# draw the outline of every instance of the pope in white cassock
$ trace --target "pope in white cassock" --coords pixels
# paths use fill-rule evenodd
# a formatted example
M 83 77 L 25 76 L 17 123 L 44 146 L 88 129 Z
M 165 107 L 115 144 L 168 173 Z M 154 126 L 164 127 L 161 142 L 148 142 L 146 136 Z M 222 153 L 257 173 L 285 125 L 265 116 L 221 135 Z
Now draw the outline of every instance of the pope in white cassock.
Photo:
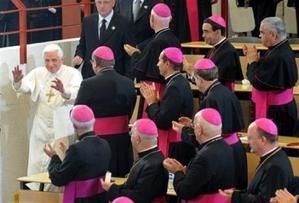
M 43 148 L 45 144 L 54 142 L 55 137 L 53 123 L 53 115 L 56 110 L 62 107 L 73 103 L 76 96 L 82 80 L 81 72 L 72 67 L 70 67 L 63 64 L 63 53 L 61 48 L 55 44 L 50 44 L 45 47 L 42 53 L 45 62 L 45 66 L 36 68 L 31 71 L 25 76 L 17 65 L 12 72 L 13 76 L 13 86 L 16 92 L 29 93 L 33 102 L 36 102 L 37 108 L 34 118 L 30 136 L 29 157 L 27 175 L 31 175 L 47 171 L 47 168 L 49 159 L 43 152 Z

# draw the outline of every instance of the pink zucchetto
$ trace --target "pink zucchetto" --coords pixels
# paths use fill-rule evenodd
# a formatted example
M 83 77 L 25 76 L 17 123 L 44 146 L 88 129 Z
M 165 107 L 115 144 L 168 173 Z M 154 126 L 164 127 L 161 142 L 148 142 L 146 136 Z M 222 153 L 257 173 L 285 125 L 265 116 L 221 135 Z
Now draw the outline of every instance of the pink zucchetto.
M 78 127 L 84 127 L 91 126 L 95 121 L 94 113 L 93 112 L 88 106 L 84 105 L 77 105 L 73 107 L 70 114 L 70 117 L 73 124 Z
M 195 69 L 198 70 L 207 70 L 215 68 L 216 66 L 212 60 L 205 58 L 198 60 L 194 66 Z
M 158 135 L 158 130 L 156 125 L 152 120 L 145 118 L 143 119 L 138 119 L 135 123 L 135 127 L 138 132 L 144 135 L 149 136 L 157 137 Z
M 220 16 L 216 15 L 213 15 L 208 18 L 209 19 L 215 23 L 225 28 L 226 27 L 226 23 L 224 19 Z
M 178 48 L 174 47 L 170 47 L 165 49 L 164 48 L 163 52 L 166 57 L 173 62 L 179 64 L 183 63 L 183 57 L 184 59 L 182 51 Z
M 222 120 L 220 115 L 218 111 L 212 108 L 206 108 L 201 110 L 201 117 L 209 123 L 213 125 L 218 126 L 222 124 Z
M 122 197 L 119 197 L 113 200 L 112 203 L 134 203 L 133 200 L 132 200 L 129 198 L 124 196 L 120 196 Z
M 272 120 L 265 118 L 260 118 L 256 120 L 255 119 L 255 123 L 258 128 L 267 133 L 271 135 L 276 136 L 278 135 L 278 130 L 276 125 Z
M 165 4 L 163 3 L 159 3 L 157 4 L 152 8 L 152 12 L 153 12 L 158 16 L 164 18 L 171 17 L 171 12 L 170 8 Z
M 109 61 L 114 60 L 114 55 L 112 50 L 110 50 L 112 49 L 106 46 L 101 46 L 99 47 L 98 48 L 94 50 L 92 55 L 97 57 L 101 59 Z

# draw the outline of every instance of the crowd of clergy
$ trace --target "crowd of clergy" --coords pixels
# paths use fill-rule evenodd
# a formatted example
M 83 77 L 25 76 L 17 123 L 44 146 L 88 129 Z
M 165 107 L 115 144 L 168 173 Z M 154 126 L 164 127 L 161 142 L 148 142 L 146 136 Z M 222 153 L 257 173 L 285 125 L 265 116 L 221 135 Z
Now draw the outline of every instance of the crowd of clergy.
M 64 186 L 64 203 L 82 202 L 149 203 L 159 203 L 170 201 L 167 196 L 168 179 L 173 177 L 173 185 L 178 202 L 201 203 L 263 203 L 270 202 L 274 203 L 297 202 L 296 196 L 299 192 L 299 180 L 294 175 L 290 161 L 286 153 L 278 144 L 278 135 L 297 136 L 297 108 L 293 94 L 293 90 L 298 78 L 295 56 L 289 44 L 284 23 L 279 17 L 268 17 L 263 19 L 259 28 L 261 43 L 269 49 L 261 54 L 255 46 L 244 46 L 243 50 L 247 63 L 246 77 L 252 86 L 251 99 L 255 111 L 247 131 L 245 127 L 240 101 L 234 92 L 235 82 L 244 80 L 238 53 L 225 36 L 227 24 L 221 16 L 213 15 L 205 17 L 202 26 L 202 36 L 206 43 L 213 46 L 209 52 L 194 64 L 190 64 L 184 57 L 179 40 L 170 28 L 172 12 L 168 5 L 157 0 L 133 0 L 131 5 L 118 0 L 114 11 L 115 0 L 94 0 L 98 12 L 84 18 L 81 35 L 73 61 L 74 65 L 81 66 L 81 71 L 63 64 L 63 51 L 57 44 L 47 45 L 42 52 L 45 66 L 35 68 L 25 75 L 18 65 L 13 70 L 13 87 L 16 92 L 27 93 L 36 104 L 36 111 L 30 136 L 28 176 L 48 171 L 53 186 Z M 58 147 L 65 157 L 60 157 L 55 146 L 55 118 L 54 113 L 58 108 L 73 104 L 67 117 L 78 140 L 69 146 L 61 142 Z M 250 151 L 256 154 L 260 160 L 252 180 L 248 181 L 246 151 L 240 140 L 238 133 L 246 130 Z M 198 110 L 193 108 L 193 95 L 190 83 L 195 84 L 200 93 L 200 102 Z M 137 120 L 129 125 L 137 99 L 137 93 L 140 94 Z M 113 177 L 126 177 L 125 183 L 119 186 L 111 180 L 107 171 L 111 172 Z M 34 185 L 27 185 L 31 189 L 36 189 Z

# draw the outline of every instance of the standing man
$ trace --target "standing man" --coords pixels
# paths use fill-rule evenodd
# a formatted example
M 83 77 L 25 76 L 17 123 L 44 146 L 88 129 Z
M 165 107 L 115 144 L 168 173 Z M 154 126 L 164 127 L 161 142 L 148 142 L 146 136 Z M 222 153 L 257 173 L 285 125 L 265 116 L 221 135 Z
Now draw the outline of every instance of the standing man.
M 195 65 L 194 78 L 197 86 L 202 94 L 203 92 L 203 99 L 200 103 L 200 109 L 208 108 L 212 108 L 217 110 L 220 114 L 222 119 L 222 134 L 224 141 L 232 147 L 233 151 L 235 166 L 236 181 L 236 185 L 235 185 L 237 189 L 246 189 L 247 185 L 247 162 L 246 153 L 244 148 L 238 136 L 238 132 L 244 128 L 243 118 L 241 106 L 239 101 L 235 94 L 222 85 L 218 80 L 218 69 L 216 65 L 209 59 L 200 59 Z M 192 132 L 192 128 L 184 127 L 182 129 L 183 125 L 179 123 L 173 122 L 175 129 L 180 133 L 182 131 L 183 141 L 193 140 L 195 139 L 194 132 Z M 180 121 L 184 120 L 181 117 Z M 191 118 L 189 123 L 192 123 Z M 193 144 L 197 142 L 192 141 Z
M 159 60 L 159 56 L 163 49 L 170 47 L 180 47 L 180 43 L 177 38 L 169 28 L 169 24 L 171 20 L 171 12 L 169 8 L 166 4 L 160 3 L 154 6 L 151 11 L 150 20 L 150 24 L 155 33 L 152 39 L 147 45 L 141 53 L 140 50 L 133 47 L 128 44 L 124 46 L 126 51 L 131 57 L 132 66 L 134 69 L 134 75 L 138 82 L 143 81 L 149 81 L 157 83 L 156 85 L 158 89 L 158 87 L 165 83 L 164 78 L 160 75 L 158 66 L 157 65 L 157 61 Z
M 80 40 L 76 50 L 75 56 L 72 62 L 76 65 L 83 63 L 82 71 L 83 78 L 87 78 L 95 75 L 94 74 L 90 61 L 92 52 L 98 47 L 103 45 L 111 47 L 111 48 L 115 54 L 116 58 L 115 70 L 119 73 L 131 77 L 131 73 L 128 57 L 123 49 L 123 44 L 131 44 L 135 45 L 135 38 L 134 40 L 132 25 L 129 21 L 113 11 L 113 8 L 115 4 L 115 0 L 95 0 L 96 7 L 98 12 L 84 18 L 83 20 Z
M 169 151 L 172 151 L 172 145 L 180 141 L 180 137 L 172 128 L 172 121 L 176 121 L 182 116 L 191 117 L 193 112 L 193 97 L 191 88 L 187 80 L 180 72 L 183 66 L 183 55 L 181 50 L 175 47 L 170 47 L 163 50 L 160 55 L 158 65 L 160 73 L 166 80 L 166 87 L 164 93 L 159 99 L 155 93 L 155 89 L 152 85 L 144 83 L 141 84 L 140 91 L 145 100 L 148 105 L 146 109 L 148 117 L 152 119 L 156 124 L 159 129 L 159 147 L 165 156 L 168 156 Z
M 73 144 L 66 150 L 66 154 L 64 160 L 62 161 L 51 146 L 50 144 L 46 144 L 44 148 L 45 153 L 52 159 L 48 167 L 49 177 L 52 183 L 57 186 L 65 186 L 64 191 L 64 202 L 78 202 L 101 203 L 106 203 L 107 201 L 105 193 L 100 182 L 100 178 L 104 177 L 106 172 L 108 169 L 111 156 L 111 151 L 108 143 L 94 134 L 93 128 L 95 121 L 94 115 L 91 109 L 85 105 L 74 106 L 70 114 L 70 118 L 73 124 L 77 136 L 80 142 Z M 63 149 L 65 146 L 62 143 Z
M 255 24 L 256 26 L 254 30 L 252 31 L 252 35 L 257 37 L 258 35 L 259 37 L 259 30 L 261 23 L 264 18 L 276 16 L 276 12 L 277 4 L 282 0 L 250 0 L 250 1 L 249 5 L 252 6 L 253 11 L 255 20 Z
M 210 59 L 217 65 L 218 69 L 218 80 L 224 85 L 233 91 L 235 81 L 242 81 L 243 77 L 239 56 L 236 50 L 225 36 L 225 32 L 226 24 L 224 19 L 220 16 L 213 15 L 205 19 L 202 27 L 203 33 L 203 37 L 206 43 L 213 46 L 213 47 L 205 57 Z
M 150 22 L 151 28 L 154 30 L 155 34 L 151 40 L 147 45 L 142 52 L 138 49 L 133 47 L 130 45 L 125 45 L 125 49 L 127 53 L 131 56 L 131 62 L 133 70 L 134 76 L 138 82 L 146 82 L 149 84 L 154 84 L 156 93 L 161 97 L 163 93 L 165 86 L 165 82 L 164 78 L 160 74 L 159 69 L 157 65 L 159 58 L 160 53 L 167 47 L 176 47 L 180 48 L 180 43 L 177 38 L 169 28 L 169 24 L 172 18 L 170 8 L 166 4 L 160 3 L 154 6 L 151 11 Z M 140 103 L 140 108 L 138 112 L 138 117 L 148 117 L 145 113 L 146 103 L 144 103 L 144 98 L 141 98 Z
M 174 173 L 174 188 L 178 197 L 183 200 L 200 203 L 213 202 L 227 202 L 218 193 L 218 188 L 224 188 L 226 189 L 235 187 L 235 169 L 232 149 L 226 144 L 221 135 L 221 131 L 222 123 L 220 114 L 214 109 L 210 108 L 206 108 L 195 114 L 194 121 L 194 130 L 197 142 L 201 144 L 201 148 L 197 153 L 193 160 L 187 166 L 183 166 L 181 163 L 174 159 L 168 158 L 163 161 L 164 166 L 169 172 Z
M 297 82 L 298 76 L 297 67 L 294 54 L 286 38 L 287 35 L 285 27 L 281 19 L 277 17 L 270 17 L 264 19 L 261 24 L 260 31 L 261 43 L 270 49 L 261 57 L 254 46 L 253 47 L 245 46 L 243 51 L 246 56 L 248 65 L 247 72 L 247 77 L 253 87 L 252 94 L 252 100 L 255 104 L 255 117 L 258 118 L 266 117 L 272 119 L 278 127 L 278 133 L 281 135 L 287 135 L 292 136 L 294 133 L 297 120 L 297 109 L 293 94 L 293 88 Z
M 45 66 L 36 68 L 31 71 L 25 76 L 19 66 L 15 67 L 12 72 L 13 76 L 13 86 L 16 91 L 19 92 L 30 94 L 32 101 L 36 103 L 37 107 L 30 136 L 29 157 L 27 174 L 32 175 L 46 171 L 49 159 L 43 152 L 43 146 L 48 143 L 53 143 L 55 136 L 54 137 L 53 114 L 58 108 L 68 104 L 72 104 L 75 99 L 82 80 L 80 72 L 69 66 L 63 65 L 63 53 L 61 48 L 55 44 L 50 44 L 45 47 L 42 52 L 42 56 L 45 62 Z
M 173 13 L 173 17 L 174 31 L 176 35 L 180 40 L 181 42 L 200 41 L 202 36 L 200 32 L 200 27 L 201 29 L 204 19 L 205 19 L 212 15 L 212 4 L 216 4 L 218 0 L 189 0 L 185 1 L 179 0 L 165 0 L 166 3 L 171 6 L 171 9 Z
M 134 149 L 138 154 L 138 159 L 135 163 L 131 169 L 128 177 L 126 182 L 121 185 L 117 185 L 110 182 L 105 182 L 102 180 L 103 189 L 107 191 L 109 200 L 111 201 L 118 197 L 122 196 L 126 196 L 133 200 L 133 202 L 138 203 L 151 203 L 165 196 L 167 191 L 168 177 L 168 172 L 163 168 L 163 164 L 164 157 L 162 153 L 159 149 L 157 145 L 158 130 L 154 122 L 149 119 L 138 119 L 134 124 L 132 128 L 131 142 Z
M 293 177 L 293 173 L 292 169 L 291 164 L 285 152 L 279 147 L 277 142 L 278 138 L 278 133 L 276 125 L 270 120 L 265 118 L 260 118 L 251 123 L 248 129 L 248 142 L 250 146 L 252 152 L 256 154 L 260 157 L 260 162 L 256 170 L 256 173 L 252 181 L 248 187 L 247 192 L 236 191 L 230 190 L 220 191 L 221 194 L 226 197 L 231 198 L 232 203 L 245 203 L 243 202 L 260 203 L 269 202 L 271 197 L 275 196 L 275 191 L 278 189 L 282 189 L 287 187 L 291 182 Z
M 114 68 L 115 62 L 114 54 L 110 48 L 105 46 L 100 46 L 93 52 L 91 61 L 94 72 L 96 75 L 83 81 L 79 90 L 78 96 L 74 104 L 84 104 L 90 107 L 95 114 L 96 119 L 95 126 L 95 133 L 107 141 L 110 145 L 112 152 L 112 158 L 110 166 L 110 169 L 113 175 L 117 177 L 121 176 L 122 178 L 127 172 L 128 174 L 132 161 L 132 157 L 130 140 L 128 128 L 129 121 L 134 109 L 136 98 L 136 94 L 134 84 L 130 79 L 117 73 Z
M 161 2 L 161 0 L 117 0 L 116 5 L 115 11 L 121 13 L 119 14 L 127 18 L 133 24 L 134 28 L 134 33 L 138 49 L 142 50 L 146 45 L 147 43 L 154 34 L 154 29 L 153 31 L 150 25 L 150 14 L 152 9 L 154 5 Z

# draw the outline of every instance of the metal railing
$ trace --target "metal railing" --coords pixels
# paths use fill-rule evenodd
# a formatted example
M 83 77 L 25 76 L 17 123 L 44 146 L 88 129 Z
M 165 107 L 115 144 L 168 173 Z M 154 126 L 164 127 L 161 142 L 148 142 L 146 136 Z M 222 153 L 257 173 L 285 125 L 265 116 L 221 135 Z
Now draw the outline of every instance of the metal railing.
M 66 26 L 61 25 L 59 26 L 55 26 L 39 28 L 32 28 L 28 29 L 27 24 L 27 17 L 28 12 L 43 10 L 47 10 L 51 7 L 52 8 L 58 9 L 77 5 L 81 5 L 81 8 L 84 14 L 84 16 L 87 16 L 91 14 L 91 4 L 94 4 L 89 0 L 81 0 L 81 3 L 65 3 L 65 1 L 63 5 L 57 5 L 42 7 L 27 8 L 25 4 L 20 0 L 11 0 L 11 2 L 15 5 L 16 9 L 5 11 L 0 11 L 0 15 L 10 14 L 15 13 L 19 13 L 19 29 L 17 30 L 5 32 L 0 32 L 0 36 L 4 36 L 16 34 L 19 34 L 20 56 L 20 63 L 24 65 L 27 61 L 27 33 L 34 32 L 52 30 L 57 29 L 61 29 Z

